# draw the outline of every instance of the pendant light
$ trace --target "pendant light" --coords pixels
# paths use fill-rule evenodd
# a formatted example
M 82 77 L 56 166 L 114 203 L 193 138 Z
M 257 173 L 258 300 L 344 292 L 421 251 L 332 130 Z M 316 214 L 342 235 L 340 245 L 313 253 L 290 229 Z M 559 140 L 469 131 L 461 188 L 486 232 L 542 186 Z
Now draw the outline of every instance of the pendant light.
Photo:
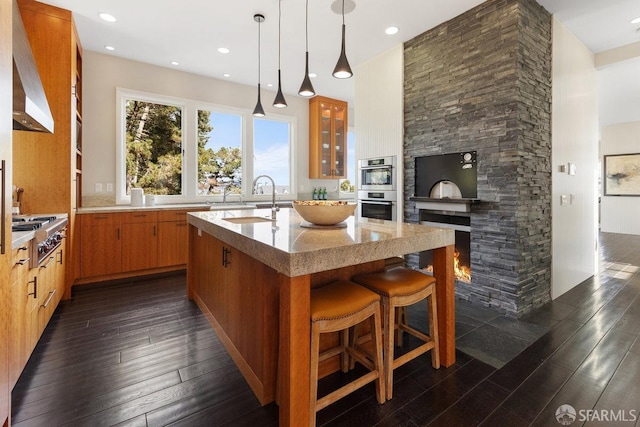
M 308 0 L 306 0 L 306 7 L 305 12 L 306 16 L 305 23 L 305 36 L 306 44 L 305 67 L 305 73 L 303 81 L 298 94 L 305 97 L 310 97 L 315 95 L 315 91 L 309 77 L 309 69 L 308 34 Z
M 281 89 L 281 68 L 280 64 L 281 60 L 281 7 L 281 0 L 279 0 L 278 17 L 278 87 L 277 94 L 272 105 L 277 108 L 283 108 L 287 107 L 287 103 Z
M 265 113 L 263 108 L 261 104 L 260 89 L 261 85 L 260 72 L 260 45 L 261 47 L 260 29 L 261 23 L 264 22 L 265 18 L 262 14 L 255 14 L 254 19 L 258 24 L 258 96 L 257 103 L 255 107 L 253 112 L 253 116 L 258 117 L 264 117 Z
M 339 57 L 338 61 L 333 72 L 333 75 L 335 78 L 344 79 L 352 77 L 353 74 L 346 56 L 345 47 L 345 30 L 346 30 L 344 14 L 344 8 L 345 0 L 342 0 L 342 36 L 341 53 Z

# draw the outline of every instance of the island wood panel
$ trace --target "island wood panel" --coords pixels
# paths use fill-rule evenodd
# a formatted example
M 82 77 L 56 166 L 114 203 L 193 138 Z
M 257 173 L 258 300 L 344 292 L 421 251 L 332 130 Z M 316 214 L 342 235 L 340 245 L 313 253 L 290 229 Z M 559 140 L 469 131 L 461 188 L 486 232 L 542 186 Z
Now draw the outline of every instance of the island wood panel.
M 188 293 L 198 304 L 209 320 L 212 326 L 250 385 L 262 405 L 275 400 L 276 380 L 276 368 L 278 337 L 277 331 L 278 301 L 277 273 L 273 270 L 238 250 L 227 245 L 205 233 L 198 235 L 198 230 L 192 227 L 191 232 L 188 277 Z M 222 264 L 225 258 L 226 266 Z

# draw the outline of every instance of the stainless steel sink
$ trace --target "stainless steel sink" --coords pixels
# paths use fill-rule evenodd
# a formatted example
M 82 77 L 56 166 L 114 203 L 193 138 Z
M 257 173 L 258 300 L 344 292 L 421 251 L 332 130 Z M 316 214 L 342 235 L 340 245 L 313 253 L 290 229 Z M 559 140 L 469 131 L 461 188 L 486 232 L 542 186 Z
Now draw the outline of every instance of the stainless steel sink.
M 251 209 L 255 209 L 257 205 L 253 204 L 240 203 L 236 203 L 230 202 L 232 203 L 226 203 L 224 204 L 220 203 L 216 203 L 212 205 L 211 204 L 210 210 L 234 210 Z
M 221 218 L 224 220 L 232 223 L 241 224 L 253 223 L 264 222 L 271 222 L 275 221 L 269 218 L 253 216 L 248 216 L 246 217 L 233 217 Z

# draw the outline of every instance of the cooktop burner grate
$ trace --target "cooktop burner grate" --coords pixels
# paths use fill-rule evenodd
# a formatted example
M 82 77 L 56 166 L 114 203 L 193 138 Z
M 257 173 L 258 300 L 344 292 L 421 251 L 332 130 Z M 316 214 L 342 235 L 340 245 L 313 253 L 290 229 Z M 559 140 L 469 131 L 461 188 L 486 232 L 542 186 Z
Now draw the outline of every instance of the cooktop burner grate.
M 47 222 L 41 221 L 26 221 L 24 222 L 18 222 L 13 224 L 12 227 L 12 231 L 30 231 L 39 229 Z

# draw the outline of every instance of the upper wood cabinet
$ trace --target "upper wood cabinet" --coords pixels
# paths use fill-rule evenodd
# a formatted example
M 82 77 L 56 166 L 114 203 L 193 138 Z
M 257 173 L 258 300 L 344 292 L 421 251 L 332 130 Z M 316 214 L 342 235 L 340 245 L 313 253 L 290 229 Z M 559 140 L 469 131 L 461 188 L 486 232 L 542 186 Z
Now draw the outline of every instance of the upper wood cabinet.
M 309 100 L 309 179 L 331 179 L 346 178 L 347 173 L 346 169 L 348 118 L 348 102 L 317 96 Z
M 70 11 L 32 0 L 17 0 L 22 19 L 54 121 L 54 133 L 13 131 L 13 184 L 24 189 L 22 210 L 27 213 L 67 213 L 69 217 L 67 251 L 69 257 L 73 257 L 75 247 L 78 243 L 75 237 L 75 213 L 81 193 L 80 184 L 82 161 L 82 101 L 82 49 Z M 66 296 L 70 298 L 70 289 L 75 273 L 71 263 L 65 263 Z

